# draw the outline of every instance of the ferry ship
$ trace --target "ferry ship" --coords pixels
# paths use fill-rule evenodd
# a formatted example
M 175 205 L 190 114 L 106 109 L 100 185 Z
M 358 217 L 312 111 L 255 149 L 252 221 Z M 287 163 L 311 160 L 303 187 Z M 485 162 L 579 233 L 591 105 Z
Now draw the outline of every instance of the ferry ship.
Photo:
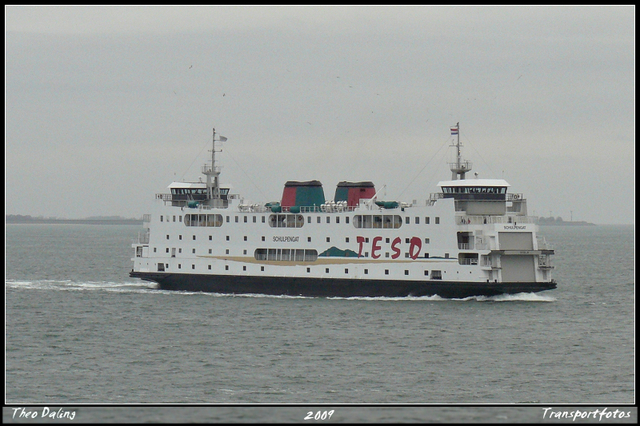
M 556 281 L 551 276 L 553 250 L 539 234 L 535 217 L 528 216 L 526 200 L 522 194 L 509 192 L 509 183 L 502 179 L 466 178 L 473 165 L 461 157 L 459 123 L 451 129 L 455 160 L 450 164 L 451 180 L 438 182 L 439 191 L 422 202 L 413 201 L 381 200 L 373 182 L 338 182 L 332 199 L 326 199 L 322 183 L 318 180 L 285 182 L 280 201 L 250 203 L 231 191 L 231 186 L 220 183 L 220 171 L 216 164 L 216 141 L 227 141 L 213 130 L 211 160 L 201 168 L 207 182 L 173 182 L 168 187 L 170 193 L 157 194 L 153 212 L 143 215 L 143 229 L 134 245 L 133 268 L 129 276 L 157 283 L 158 289 L 235 294 L 255 294 L 324 297 L 378 297 L 439 296 L 445 299 L 545 291 L 556 288 Z

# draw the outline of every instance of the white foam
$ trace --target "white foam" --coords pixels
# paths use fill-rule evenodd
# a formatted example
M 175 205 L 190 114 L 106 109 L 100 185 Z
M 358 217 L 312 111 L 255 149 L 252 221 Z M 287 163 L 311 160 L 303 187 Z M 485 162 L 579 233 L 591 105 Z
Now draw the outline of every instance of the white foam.
M 6 286 L 10 288 L 23 289 L 43 290 L 76 291 L 101 291 L 138 292 L 155 289 L 155 285 L 150 283 L 130 282 L 121 283 L 111 282 L 74 282 L 70 280 L 6 280 Z
M 272 298 L 279 299 L 311 299 L 315 297 L 286 295 L 246 294 L 233 294 L 209 292 L 178 291 L 168 290 L 158 290 L 156 284 L 147 282 L 101 282 L 97 281 L 75 282 L 68 280 L 6 280 L 6 286 L 10 288 L 25 289 L 72 291 L 96 291 L 125 292 L 147 292 L 151 291 L 163 294 L 180 295 L 184 296 L 203 295 L 210 297 Z M 326 297 L 330 300 L 343 300 L 405 302 L 409 301 L 416 302 L 450 302 L 454 301 L 461 302 L 475 301 L 480 302 L 555 302 L 556 298 L 538 293 L 520 293 L 516 294 L 506 294 L 494 296 L 474 296 L 463 298 L 443 298 L 437 295 L 432 296 L 380 297 L 366 297 L 362 296 L 350 297 Z

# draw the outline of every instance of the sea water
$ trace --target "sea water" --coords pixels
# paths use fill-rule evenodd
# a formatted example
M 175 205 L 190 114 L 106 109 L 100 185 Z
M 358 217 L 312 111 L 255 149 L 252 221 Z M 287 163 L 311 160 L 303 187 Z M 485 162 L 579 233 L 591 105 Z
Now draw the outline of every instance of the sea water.
M 635 295 L 634 226 L 541 226 L 541 232 L 557 251 L 553 259 L 558 289 L 539 293 L 449 300 L 437 297 L 403 298 L 316 298 L 249 295 L 241 296 L 156 290 L 155 284 L 128 277 L 133 251 L 131 244 L 142 227 L 129 225 L 12 224 L 6 226 L 6 395 L 4 421 L 28 421 L 15 408 L 33 412 L 43 420 L 74 410 L 87 421 L 261 421 L 352 421 L 403 422 L 426 421 L 476 421 L 513 422 L 521 419 L 542 420 L 544 409 L 558 405 L 609 406 L 610 412 L 635 402 Z

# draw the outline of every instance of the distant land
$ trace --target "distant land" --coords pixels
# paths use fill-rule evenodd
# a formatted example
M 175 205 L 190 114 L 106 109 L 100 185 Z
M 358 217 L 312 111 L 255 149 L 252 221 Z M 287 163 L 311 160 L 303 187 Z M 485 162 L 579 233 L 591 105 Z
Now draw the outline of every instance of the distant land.
M 94 216 L 81 219 L 65 219 L 37 216 L 39 217 L 33 217 L 29 215 L 5 215 L 5 222 L 8 224 L 94 224 L 103 225 L 114 224 L 118 225 L 135 224 L 141 224 L 143 223 L 142 219 L 128 218 L 124 218 L 120 216 Z
M 548 226 L 546 225 L 559 226 L 595 226 L 595 224 L 590 222 L 582 221 L 564 221 L 562 217 L 559 216 L 555 218 L 551 216 L 549 217 L 538 217 L 538 224 Z

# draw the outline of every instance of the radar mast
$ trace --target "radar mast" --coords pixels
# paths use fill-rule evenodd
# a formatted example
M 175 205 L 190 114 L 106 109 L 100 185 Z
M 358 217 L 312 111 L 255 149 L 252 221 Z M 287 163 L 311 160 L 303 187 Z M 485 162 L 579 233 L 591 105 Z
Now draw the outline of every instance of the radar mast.
M 212 207 L 221 207 L 223 204 L 220 193 L 220 185 L 219 181 L 220 169 L 215 166 L 215 159 L 216 147 L 215 149 L 216 135 L 215 128 L 213 128 L 211 159 L 211 165 L 205 164 L 202 168 L 202 173 L 206 175 L 207 179 L 206 185 L 207 187 L 207 204 Z M 221 136 L 219 140 L 224 141 L 227 139 Z
M 457 136 L 457 143 L 450 145 L 456 147 L 456 161 L 453 163 L 449 163 L 452 174 L 452 180 L 464 180 L 466 172 L 470 171 L 472 168 L 472 163 L 466 160 L 462 161 L 461 151 L 461 147 L 459 131 L 459 121 L 455 127 L 451 127 L 451 132 L 452 136 Z

